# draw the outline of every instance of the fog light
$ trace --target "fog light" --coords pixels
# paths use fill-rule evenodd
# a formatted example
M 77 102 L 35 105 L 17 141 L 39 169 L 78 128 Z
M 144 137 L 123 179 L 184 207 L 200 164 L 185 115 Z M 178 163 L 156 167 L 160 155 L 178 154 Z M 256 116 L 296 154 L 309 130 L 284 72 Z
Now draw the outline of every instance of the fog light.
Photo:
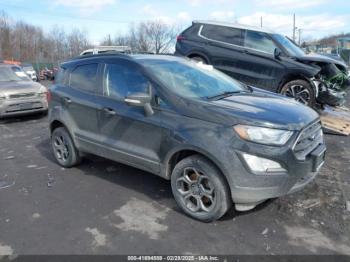
M 251 171 L 261 173 L 271 173 L 282 172 L 286 172 L 286 170 L 277 162 L 267 159 L 244 153 L 242 155 L 248 166 L 251 170 Z

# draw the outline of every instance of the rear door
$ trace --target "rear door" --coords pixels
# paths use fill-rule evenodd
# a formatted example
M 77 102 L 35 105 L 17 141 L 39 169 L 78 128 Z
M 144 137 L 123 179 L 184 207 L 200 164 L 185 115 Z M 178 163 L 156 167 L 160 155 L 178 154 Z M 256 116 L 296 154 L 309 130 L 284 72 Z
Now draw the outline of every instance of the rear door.
M 132 93 L 145 93 L 150 92 L 150 82 L 136 63 L 123 59 L 115 60 L 114 58 L 113 62 L 104 64 L 103 77 L 103 86 L 99 100 L 100 108 L 98 114 L 100 139 L 101 143 L 102 155 L 105 157 L 131 165 L 154 173 L 158 173 L 160 169 L 160 154 L 161 142 L 164 136 L 164 129 L 158 124 L 161 120 L 159 114 L 146 117 L 143 107 L 130 106 L 124 102 L 125 97 Z
M 99 69 L 99 63 L 91 63 L 80 64 L 71 69 L 68 79 L 68 85 L 62 90 L 61 101 L 62 104 L 65 109 L 67 124 L 72 130 L 73 134 L 78 142 L 81 149 L 94 152 L 94 145 L 97 140 L 98 129 L 97 114 L 97 110 L 99 107 L 96 100 L 96 94 L 100 84 Z
M 240 79 L 243 73 L 240 68 L 240 63 L 245 60 L 245 56 L 243 44 L 244 30 L 229 27 L 214 25 L 205 24 L 200 27 L 199 33 L 199 37 L 207 41 L 206 53 L 211 59 L 211 64 L 218 69 L 231 76 L 237 79 Z

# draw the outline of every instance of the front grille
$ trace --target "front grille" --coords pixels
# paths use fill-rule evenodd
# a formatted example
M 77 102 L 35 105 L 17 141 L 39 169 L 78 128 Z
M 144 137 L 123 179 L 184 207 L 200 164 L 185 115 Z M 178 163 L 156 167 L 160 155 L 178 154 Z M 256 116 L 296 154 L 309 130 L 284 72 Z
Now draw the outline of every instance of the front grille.
M 9 95 L 9 98 L 12 99 L 20 99 L 31 98 L 36 96 L 36 93 L 19 93 L 17 94 L 13 94 Z
M 304 129 L 301 132 L 297 140 L 293 149 L 296 157 L 299 160 L 305 160 L 306 158 L 315 148 L 324 143 L 323 134 L 321 124 L 319 121 L 308 126 Z

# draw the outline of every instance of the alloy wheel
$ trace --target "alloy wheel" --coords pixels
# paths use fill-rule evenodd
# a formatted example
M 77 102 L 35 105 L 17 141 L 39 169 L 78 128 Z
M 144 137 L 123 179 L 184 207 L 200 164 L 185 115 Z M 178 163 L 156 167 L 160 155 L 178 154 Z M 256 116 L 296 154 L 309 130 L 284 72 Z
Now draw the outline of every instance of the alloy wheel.
M 207 176 L 202 172 L 193 167 L 188 167 L 183 170 L 182 175 L 176 181 L 176 188 L 181 197 L 182 200 L 185 204 L 186 208 L 193 212 L 210 212 L 215 205 L 216 198 L 215 197 L 215 189 L 208 176 Z
M 68 144 L 64 136 L 60 135 L 56 135 L 53 140 L 54 152 L 57 159 L 61 161 L 66 162 L 68 159 L 70 155 L 69 148 Z
M 293 98 L 297 101 L 306 105 L 308 105 L 311 99 L 311 95 L 309 90 L 305 87 L 301 85 L 292 85 L 286 89 L 282 94 L 288 97 L 292 97 Z

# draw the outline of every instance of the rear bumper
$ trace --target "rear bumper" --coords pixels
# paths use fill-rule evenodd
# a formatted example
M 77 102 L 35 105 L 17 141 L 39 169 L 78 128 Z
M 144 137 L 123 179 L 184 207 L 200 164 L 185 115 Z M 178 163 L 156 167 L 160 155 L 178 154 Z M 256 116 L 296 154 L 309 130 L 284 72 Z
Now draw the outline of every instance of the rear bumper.
M 44 96 L 39 98 L 26 99 L 14 100 L 9 100 L 3 101 L 0 105 L 0 118 L 7 117 L 23 115 L 32 114 L 42 112 L 44 112 L 48 110 L 48 105 L 47 100 Z

